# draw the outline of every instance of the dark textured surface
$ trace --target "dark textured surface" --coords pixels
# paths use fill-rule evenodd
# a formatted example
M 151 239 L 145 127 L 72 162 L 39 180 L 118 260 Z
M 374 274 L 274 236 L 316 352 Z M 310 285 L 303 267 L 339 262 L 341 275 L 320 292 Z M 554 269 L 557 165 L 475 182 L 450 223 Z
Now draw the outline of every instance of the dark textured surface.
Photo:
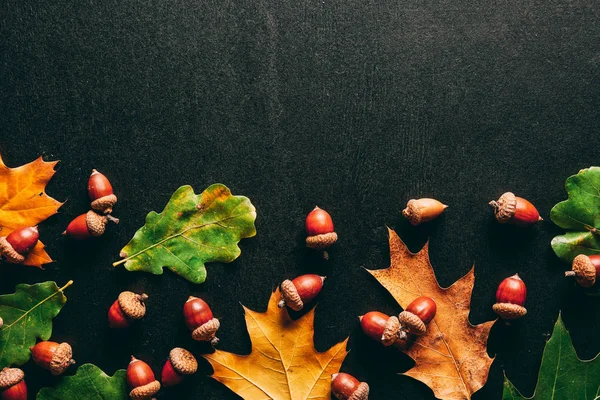
M 430 237 L 432 262 L 444 287 L 477 265 L 471 319 L 475 324 L 492 318 L 493 293 L 501 279 L 518 271 L 529 286 L 528 317 L 508 328 L 499 324 L 492 331 L 488 352 L 496 356 L 488 383 L 474 399 L 499 399 L 503 370 L 525 395 L 533 392 L 544 343 L 561 308 L 580 358 L 590 358 L 599 352 L 600 309 L 597 298 L 589 298 L 562 277 L 565 266 L 554 255 L 548 243 L 560 230 L 548 220 L 550 207 L 565 197 L 564 178 L 598 162 L 600 93 L 600 7 L 594 0 L 497 2 L 289 1 L 228 2 L 204 1 L 49 1 L 33 5 L 21 1 L 4 0 L 0 6 L 0 151 L 9 167 L 27 163 L 43 153 L 46 160 L 63 160 L 47 191 L 59 200 L 67 200 L 60 213 L 40 225 L 40 234 L 57 262 L 42 270 L 3 265 L 0 280 L 1 293 L 12 292 L 17 282 L 76 281 L 67 294 L 69 301 L 56 320 L 53 339 L 71 341 L 78 363 L 93 362 L 110 374 L 127 365 L 130 353 L 147 360 L 158 374 L 170 348 L 181 345 L 198 353 L 208 349 L 193 343 L 182 321 L 181 307 L 189 293 L 205 297 L 222 323 L 220 348 L 242 354 L 250 350 L 240 302 L 253 309 L 264 310 L 272 288 L 283 279 L 311 271 L 329 275 L 316 312 L 316 348 L 323 350 L 350 335 L 350 353 L 342 368 L 371 384 L 373 399 L 432 399 L 431 391 L 421 383 L 399 375 L 412 365 L 405 355 L 379 347 L 362 336 L 355 317 L 373 309 L 394 313 L 400 310 L 393 300 L 361 267 L 382 268 L 389 264 L 385 224 L 395 228 L 415 251 Z M 110 267 L 150 210 L 161 211 L 176 187 L 189 183 L 199 192 L 215 181 L 227 184 L 235 194 L 246 194 L 258 208 L 257 237 L 242 242 L 242 256 L 231 265 L 209 265 L 207 283 L 196 287 L 168 272 L 159 277 Z M 120 199 L 114 213 L 123 221 L 100 239 L 79 245 L 63 239 L 60 234 L 72 218 L 87 210 L 86 180 L 93 167 L 109 175 Z M 546 221 L 526 232 L 496 225 L 487 202 L 509 189 L 535 203 Z M 316 203 L 332 213 L 340 239 L 327 265 L 304 249 L 303 217 Z M 105 312 L 123 289 L 143 290 L 150 295 L 148 318 L 126 333 L 109 332 Z M 206 376 L 211 369 L 202 361 L 200 374 L 180 387 L 163 392 L 158 399 L 232 399 L 237 396 Z M 439 222 L 413 229 L 399 215 L 409 197 L 435 196 L 451 206 Z M 56 380 L 29 363 L 25 368 L 32 393 Z

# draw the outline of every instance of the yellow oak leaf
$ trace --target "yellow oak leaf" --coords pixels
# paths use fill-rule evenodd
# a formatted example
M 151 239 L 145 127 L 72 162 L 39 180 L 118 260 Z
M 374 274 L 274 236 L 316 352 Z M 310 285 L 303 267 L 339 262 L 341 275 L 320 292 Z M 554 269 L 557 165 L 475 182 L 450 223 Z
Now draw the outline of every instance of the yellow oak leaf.
M 404 374 L 422 382 L 431 388 L 437 398 L 445 400 L 461 400 L 468 399 L 486 383 L 490 367 L 493 359 L 488 356 L 486 348 L 490 330 L 495 321 L 490 321 L 474 326 L 469 321 L 470 302 L 474 281 L 474 268 L 448 288 L 440 288 L 429 259 L 428 243 L 416 254 L 411 253 L 396 233 L 389 228 L 389 240 L 391 265 L 388 269 L 368 270 L 391 294 L 404 309 L 418 296 L 427 296 L 435 300 L 437 307 L 436 317 L 428 324 L 426 335 L 411 337 L 403 351 L 415 361 L 415 366 Z
M 211 354 L 203 355 L 210 363 L 214 371 L 212 377 L 225 385 L 244 399 L 259 400 L 266 399 L 285 400 L 330 399 L 331 375 L 338 372 L 347 353 L 346 349 L 347 339 L 335 345 L 325 352 L 320 353 L 315 350 L 313 342 L 314 330 L 314 308 L 295 321 L 290 318 L 287 309 L 278 309 L 277 304 L 280 299 L 280 294 L 278 289 L 271 296 L 267 311 L 261 314 L 244 307 L 247 328 L 252 344 L 252 352 L 247 355 L 239 355 L 219 350 Z
M 45 187 L 55 172 L 54 167 L 58 162 L 44 162 L 41 157 L 32 162 L 16 168 L 8 168 L 0 157 L 0 236 L 6 236 L 16 229 L 23 227 L 36 225 L 55 214 L 62 203 L 49 196 L 45 192 Z M 45 264 L 53 261 L 45 251 L 42 242 L 38 242 L 34 248 L 28 255 L 23 264 L 40 267 Z

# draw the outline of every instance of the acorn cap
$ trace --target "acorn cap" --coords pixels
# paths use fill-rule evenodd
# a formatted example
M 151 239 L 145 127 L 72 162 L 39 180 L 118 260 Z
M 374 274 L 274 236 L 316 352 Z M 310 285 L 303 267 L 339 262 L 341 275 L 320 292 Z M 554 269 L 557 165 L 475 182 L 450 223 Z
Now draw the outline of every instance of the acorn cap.
M 111 194 L 99 198 L 91 202 L 91 207 L 92 209 L 104 214 L 108 214 L 112 212 L 112 207 L 116 204 L 117 198 L 115 194 Z
M 189 375 L 193 374 L 197 371 L 198 365 L 196 358 L 188 350 L 181 348 L 175 348 L 170 351 L 169 355 L 169 359 L 172 365 L 174 370 L 178 373 L 182 375 Z
M 306 246 L 312 249 L 320 250 L 327 249 L 337 241 L 338 237 L 335 232 L 333 232 L 322 234 L 311 236 L 306 237 Z
M 50 363 L 50 370 L 52 374 L 56 376 L 61 374 L 71 365 L 76 362 L 72 359 L 72 350 L 71 346 L 67 343 L 61 343 L 56 349 L 52 356 Z
M 159 382 L 156 380 L 152 382 L 142 386 L 137 387 L 132 390 L 129 395 L 131 399 L 136 400 L 147 400 L 159 391 L 161 386 Z
M 104 233 L 107 222 L 107 217 L 99 214 L 92 210 L 89 210 L 86 215 L 86 224 L 89 232 L 91 236 L 100 236 Z
M 0 237 L 0 254 L 4 256 L 7 262 L 11 263 L 16 264 L 22 263 L 25 259 L 25 257 L 17 252 L 16 251 L 11 244 L 7 241 L 5 236 Z
M 300 311 L 304 305 L 298 292 L 295 286 L 291 280 L 284 280 L 280 286 L 282 299 L 278 305 L 281 309 L 286 305 L 290 308 L 295 311 Z
M 504 223 L 510 220 L 514 215 L 516 211 L 516 202 L 517 204 L 516 196 L 511 192 L 506 192 L 496 201 L 492 201 L 489 203 L 494 209 L 495 217 L 498 222 Z
M 216 338 L 216 333 L 220 327 L 220 323 L 218 319 L 214 318 L 195 329 L 192 333 L 192 339 L 199 341 L 206 341 L 210 342 L 214 347 L 218 342 L 218 338 Z
M 348 399 L 349 400 L 368 400 L 369 390 L 369 386 L 366 382 L 361 382 L 357 388 Z
M 389 346 L 395 343 L 398 338 L 398 333 L 400 329 L 400 325 L 399 320 L 394 316 L 390 316 L 386 322 L 382 336 L 381 341 L 384 346 Z
M 424 322 L 416 315 L 408 311 L 404 311 L 399 314 L 399 321 L 402 328 L 410 333 L 417 335 L 424 335 L 426 332 L 426 326 Z
M 146 312 L 146 307 L 144 301 L 149 297 L 145 294 L 140 295 L 129 291 L 125 291 L 120 294 L 118 298 L 118 302 L 121 309 L 126 316 L 132 319 L 137 320 L 143 318 Z
M 516 304 L 506 303 L 497 303 L 493 305 L 493 309 L 502 319 L 509 320 L 516 319 L 524 316 L 527 312 L 526 308 L 522 306 Z
M 0 373 L 0 390 L 4 390 L 21 382 L 24 378 L 24 373 L 21 369 L 17 368 L 4 368 Z
M 578 284 L 583 287 L 586 288 L 592 287 L 596 281 L 596 270 L 591 260 L 588 256 L 584 254 L 580 254 L 573 259 L 572 266 L 572 270 L 575 274 L 575 278 Z M 572 275 L 567 273 L 566 275 Z

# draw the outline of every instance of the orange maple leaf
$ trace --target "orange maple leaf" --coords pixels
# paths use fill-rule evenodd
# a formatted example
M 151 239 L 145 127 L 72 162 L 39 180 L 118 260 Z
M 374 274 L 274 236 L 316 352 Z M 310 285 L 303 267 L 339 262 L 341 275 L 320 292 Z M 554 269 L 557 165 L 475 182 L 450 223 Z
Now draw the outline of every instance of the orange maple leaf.
M 54 167 L 58 162 L 44 162 L 41 157 L 32 162 L 16 168 L 8 168 L 0 157 L 0 236 L 6 236 L 16 229 L 28 226 L 35 226 L 57 212 L 62 203 L 47 195 L 44 190 L 46 185 L 55 173 Z M 22 264 L 41 267 L 42 265 L 53 261 L 45 251 L 42 242 L 38 242 Z
M 488 357 L 486 348 L 490 330 L 495 320 L 473 326 L 468 319 L 472 291 L 474 283 L 474 268 L 448 288 L 440 288 L 429 259 L 428 243 L 416 254 L 411 253 L 396 233 L 388 228 L 391 264 L 387 269 L 369 271 L 392 295 L 404 309 L 418 296 L 428 296 L 435 300 L 437 307 L 436 317 L 429 323 L 426 335 L 415 337 L 407 343 L 407 348 L 401 349 L 415 361 L 415 366 L 404 374 L 422 382 L 431 388 L 437 398 L 447 400 L 461 400 L 468 399 L 486 383 L 493 358 Z
M 267 311 L 261 314 L 244 307 L 246 323 L 252 344 L 252 352 L 247 355 L 239 355 L 219 350 L 211 354 L 203 355 L 210 363 L 214 371 L 212 377 L 225 385 L 244 399 L 260 400 L 264 399 L 285 400 L 330 399 L 331 375 L 338 372 L 347 353 L 346 348 L 348 338 L 322 353 L 316 352 L 313 342 L 314 308 L 297 320 L 292 320 L 286 309 L 280 309 L 276 306 L 280 298 L 279 289 L 271 295 Z

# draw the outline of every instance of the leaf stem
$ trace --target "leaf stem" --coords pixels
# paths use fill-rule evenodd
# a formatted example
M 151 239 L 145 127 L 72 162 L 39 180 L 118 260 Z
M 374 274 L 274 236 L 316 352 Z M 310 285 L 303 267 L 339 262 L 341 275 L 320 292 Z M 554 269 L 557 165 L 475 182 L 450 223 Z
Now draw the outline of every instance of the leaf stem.
M 69 280 L 63 287 L 59 288 L 59 291 L 62 292 L 69 287 L 74 283 L 73 280 Z

